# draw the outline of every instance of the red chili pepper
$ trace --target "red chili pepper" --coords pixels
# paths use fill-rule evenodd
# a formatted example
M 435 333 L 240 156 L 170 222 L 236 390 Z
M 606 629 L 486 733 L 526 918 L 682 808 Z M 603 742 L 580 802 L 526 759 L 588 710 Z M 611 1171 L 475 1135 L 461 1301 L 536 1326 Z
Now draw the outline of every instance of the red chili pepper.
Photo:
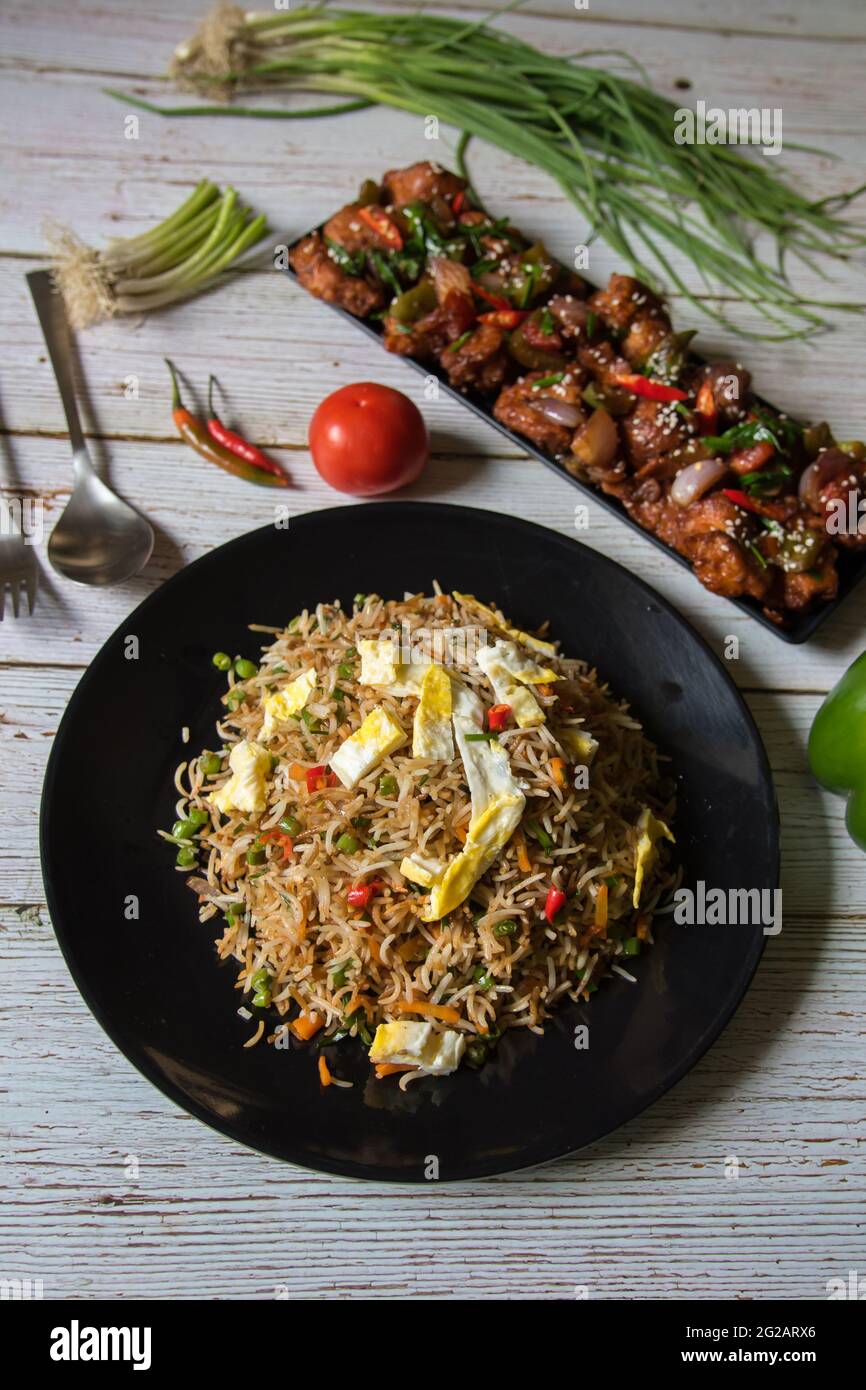
M 500 309 L 480 314 L 479 322 L 492 324 L 505 330 L 515 329 L 527 316 L 529 311 L 525 311 L 514 309 Z
M 559 912 L 566 902 L 566 895 L 559 889 L 555 887 L 551 887 L 548 892 L 545 903 L 544 914 L 549 923 L 553 926 L 555 915 Z
M 365 884 L 355 884 L 348 890 L 347 897 L 348 902 L 352 907 L 365 908 L 374 894 L 380 890 L 382 885 L 377 879 Z
M 458 216 L 463 209 L 465 204 L 466 198 L 465 190 L 459 190 L 452 200 L 451 206 L 451 210 L 454 216 Z
M 208 413 L 207 428 L 212 438 L 238 457 L 258 468 L 272 474 L 283 481 L 284 486 L 288 481 L 282 469 L 256 446 L 225 426 L 217 416 L 213 406 L 213 389 L 215 378 L 212 374 L 209 379 L 208 400 Z
M 748 496 L 745 492 L 735 489 L 723 489 L 722 491 L 727 498 L 736 505 L 750 512 L 759 512 L 759 508 L 753 499 Z
M 363 206 L 358 209 L 358 217 L 373 230 L 390 249 L 397 250 L 403 250 L 403 238 L 398 227 L 387 214 L 384 210 L 376 206 Z
M 212 438 L 205 424 L 190 413 L 182 404 L 176 372 L 172 363 L 165 358 L 172 380 L 172 413 L 174 422 L 181 437 L 199 456 L 232 474 L 254 483 L 267 486 L 285 486 L 289 483 L 287 477 L 281 474 L 279 478 L 254 466 L 239 457 Z
M 712 384 L 708 381 L 704 381 L 697 394 L 695 409 L 700 418 L 701 433 L 716 434 L 718 421 L 718 412 L 713 391 Z
M 614 383 L 635 395 L 658 402 L 675 402 L 687 399 L 687 393 L 679 388 L 667 385 L 650 379 L 640 374 L 628 373 L 622 373 L 614 377 Z
M 332 787 L 337 785 L 338 779 L 336 774 L 324 765 L 318 765 L 306 770 L 306 783 L 308 792 L 312 793 L 325 787 Z
M 498 704 L 488 709 L 487 716 L 488 727 L 490 731 L 498 731 L 505 728 L 512 713 L 512 707 L 507 704 Z
M 494 308 L 501 311 L 509 311 L 512 307 L 508 300 L 501 296 L 494 295 L 483 287 L 474 283 L 472 287 L 475 294 L 488 303 Z
M 280 843 L 283 851 L 282 858 L 284 861 L 294 850 L 294 845 L 291 837 L 277 828 L 273 828 L 260 837 L 263 843 L 274 841 Z

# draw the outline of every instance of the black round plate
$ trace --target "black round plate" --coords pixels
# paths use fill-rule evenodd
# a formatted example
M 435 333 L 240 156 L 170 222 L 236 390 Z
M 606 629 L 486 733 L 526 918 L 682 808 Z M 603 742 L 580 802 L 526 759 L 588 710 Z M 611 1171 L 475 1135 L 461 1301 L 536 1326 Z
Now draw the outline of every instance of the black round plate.
M 155 831 L 174 820 L 173 769 L 181 759 L 211 745 L 223 681 L 210 662 L 215 649 L 256 655 L 260 639 L 247 624 L 281 625 L 303 607 L 364 592 L 430 591 L 432 581 L 495 601 L 518 626 L 531 629 L 548 617 L 565 653 L 588 660 L 634 710 L 671 762 L 680 783 L 677 836 L 687 884 L 774 889 L 778 881 L 778 821 L 769 767 L 751 716 L 721 664 L 677 612 L 634 576 L 597 553 L 544 528 L 503 515 L 453 506 L 397 502 L 342 507 L 293 518 L 286 530 L 269 527 L 246 534 L 195 561 L 140 605 L 105 644 L 72 696 L 52 750 L 43 793 L 41 845 L 48 904 L 58 938 L 78 987 L 101 1025 L 130 1060 L 170 1098 L 221 1132 L 279 1158 L 333 1173 L 378 1180 L 466 1179 L 535 1165 L 581 1148 L 636 1115 L 682 1077 L 718 1036 L 742 997 L 762 953 L 763 931 L 756 926 L 660 926 L 655 947 L 633 963 L 638 986 L 617 978 L 603 985 L 589 1006 L 564 1006 L 539 1037 L 522 1031 L 506 1036 L 490 1065 L 408 1087 L 374 1080 L 360 1047 L 344 1042 L 334 1066 L 355 1088 L 322 1090 L 309 1049 L 242 1048 L 254 1025 L 238 1017 L 235 966 L 216 962 L 213 927 L 197 922 L 195 899 Z M 576 1047 L 575 1026 L 589 1023 L 589 1048 Z

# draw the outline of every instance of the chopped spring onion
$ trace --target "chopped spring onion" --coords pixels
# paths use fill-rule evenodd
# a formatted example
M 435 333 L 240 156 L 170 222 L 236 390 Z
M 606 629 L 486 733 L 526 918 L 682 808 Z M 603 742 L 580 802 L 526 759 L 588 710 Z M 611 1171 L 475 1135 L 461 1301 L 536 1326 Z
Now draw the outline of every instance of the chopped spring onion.
M 139 314 L 176 303 L 204 291 L 267 231 L 266 219 L 241 203 L 235 190 L 229 187 L 223 192 L 211 182 L 203 179 L 182 205 L 159 225 L 132 238 L 112 239 L 101 253 L 87 246 L 67 227 L 50 221 L 45 230 L 53 258 L 52 275 L 63 298 L 70 324 L 81 329 L 117 314 Z

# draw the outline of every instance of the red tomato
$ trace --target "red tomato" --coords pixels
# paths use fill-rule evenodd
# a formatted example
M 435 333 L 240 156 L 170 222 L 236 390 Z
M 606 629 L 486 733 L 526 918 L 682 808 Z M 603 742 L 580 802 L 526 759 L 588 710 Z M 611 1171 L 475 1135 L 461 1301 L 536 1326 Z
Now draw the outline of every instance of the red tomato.
M 321 476 L 335 489 L 357 496 L 372 495 L 391 491 L 415 481 L 422 472 L 428 457 L 429 441 L 425 423 L 417 407 L 403 393 L 377 383 L 361 382 L 341 388 L 324 399 L 313 414 L 309 430 L 309 443 L 314 463 Z

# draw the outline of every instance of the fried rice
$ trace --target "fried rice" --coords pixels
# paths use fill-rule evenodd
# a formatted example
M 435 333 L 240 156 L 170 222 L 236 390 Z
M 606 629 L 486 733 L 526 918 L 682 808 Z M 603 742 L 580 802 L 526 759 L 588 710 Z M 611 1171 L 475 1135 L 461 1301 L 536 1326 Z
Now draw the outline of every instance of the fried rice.
M 561 1000 L 585 1001 L 612 971 L 634 981 L 630 959 L 652 944 L 652 913 L 677 880 L 664 844 L 647 843 L 645 823 L 670 824 L 675 812 L 674 785 L 637 720 L 584 663 L 550 649 L 544 660 L 560 679 L 532 686 L 545 720 L 534 728 L 509 727 L 477 736 L 498 741 L 525 800 L 520 825 L 462 902 L 438 921 L 424 920 L 426 891 L 400 871 L 408 855 L 449 863 L 465 847 L 473 812 L 463 761 L 415 758 L 411 741 L 379 761 L 354 787 L 345 787 L 329 770 L 330 759 L 375 708 L 383 708 L 411 735 L 417 700 L 360 683 L 359 644 L 391 636 L 417 653 L 447 649 L 449 674 L 491 707 L 491 685 L 475 659 L 479 646 L 502 640 L 537 641 L 470 597 L 441 594 L 407 594 L 401 601 L 358 595 L 350 612 L 331 602 L 301 613 L 283 629 L 252 627 L 265 641 L 257 668 L 233 662 L 216 731 L 219 744 L 176 769 L 178 823 L 170 836 L 199 904 L 200 921 L 218 926 L 217 955 L 237 963 L 242 1015 L 257 1025 L 248 1045 L 263 1036 L 282 1047 L 315 1038 L 317 1047 L 352 1037 L 368 1048 L 379 1028 L 416 1015 L 438 1033 L 457 1033 L 465 1060 L 480 1065 L 506 1030 L 526 1027 L 537 1033 Z M 211 798 L 226 781 L 228 756 L 242 740 L 262 745 L 270 756 L 263 811 L 219 813 Z M 312 667 L 316 683 L 303 710 L 262 739 L 264 701 Z M 402 1085 L 425 1070 L 410 1064 L 379 1067 L 379 1075 L 400 1069 Z M 592 763 L 575 757 L 576 735 L 591 735 Z M 320 1057 L 320 1078 L 329 1085 L 340 1053 L 329 1053 L 330 1065 Z

